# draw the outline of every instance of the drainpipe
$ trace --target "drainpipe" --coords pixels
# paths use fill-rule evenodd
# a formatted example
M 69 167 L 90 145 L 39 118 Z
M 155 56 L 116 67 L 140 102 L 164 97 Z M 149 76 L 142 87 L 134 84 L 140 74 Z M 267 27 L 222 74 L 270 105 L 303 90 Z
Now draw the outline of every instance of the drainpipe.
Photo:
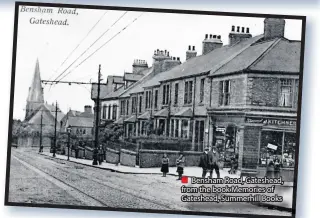
M 170 132 L 170 124 L 171 108 L 171 97 L 172 91 L 171 93 L 172 87 L 172 82 L 170 82 L 169 91 L 169 98 L 168 107 L 168 111 L 167 126 L 167 132 L 166 134 L 169 138 Z
M 193 93 L 194 91 L 193 96 L 193 103 L 192 108 L 193 106 L 192 112 L 192 116 L 190 124 L 191 126 L 191 122 L 193 126 L 192 131 L 192 145 L 193 149 L 191 150 L 194 150 L 195 142 L 194 143 L 194 138 L 195 136 L 193 135 L 195 124 L 195 104 L 196 88 L 196 77 L 194 77 L 194 88 Z M 190 132 L 190 128 L 189 126 L 189 130 Z
M 210 87 L 209 102 L 209 108 L 211 107 L 212 95 L 212 76 L 210 79 Z M 208 113 L 209 122 L 208 127 L 208 138 L 207 142 L 208 141 L 207 145 L 209 146 L 210 136 L 211 119 Z

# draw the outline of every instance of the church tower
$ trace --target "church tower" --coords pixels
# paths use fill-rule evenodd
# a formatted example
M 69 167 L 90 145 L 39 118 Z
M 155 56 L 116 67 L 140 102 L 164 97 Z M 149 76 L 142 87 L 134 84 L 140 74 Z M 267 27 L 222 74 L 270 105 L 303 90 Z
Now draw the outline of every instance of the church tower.
M 38 108 L 40 105 L 44 103 L 43 89 L 41 85 L 41 80 L 40 73 L 39 62 L 37 58 L 34 74 L 31 84 L 31 85 L 29 88 L 29 92 L 27 100 L 26 110 L 26 114 L 25 118 L 26 118 L 31 114 L 32 114 L 34 110 Z

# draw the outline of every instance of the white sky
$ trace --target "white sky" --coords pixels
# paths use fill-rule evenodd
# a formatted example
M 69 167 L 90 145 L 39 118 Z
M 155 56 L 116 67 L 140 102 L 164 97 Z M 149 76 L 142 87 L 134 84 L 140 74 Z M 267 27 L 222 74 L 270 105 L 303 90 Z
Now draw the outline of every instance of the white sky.
M 98 67 L 100 63 L 104 82 L 108 75 L 123 75 L 124 71 L 131 72 L 133 59 L 145 59 L 151 66 L 153 51 L 157 49 L 169 51 L 171 56 L 180 57 L 181 61 L 185 61 L 185 55 L 188 45 L 195 45 L 199 55 L 202 51 L 202 44 L 205 34 L 221 35 L 224 44 L 228 44 L 228 36 L 232 25 L 248 27 L 253 36 L 263 34 L 263 18 L 230 17 L 226 16 L 170 14 L 144 12 L 142 16 L 119 35 L 62 80 L 67 81 L 80 81 L 85 82 L 96 81 Z M 71 64 L 78 56 L 119 18 L 125 12 L 121 11 L 109 11 L 87 38 L 62 67 L 55 74 L 55 71 L 91 28 L 106 11 L 100 10 L 77 9 L 78 15 L 64 15 L 56 13 L 56 8 L 53 14 L 47 14 L 20 12 L 19 18 L 14 102 L 14 118 L 23 119 L 25 114 L 25 108 L 28 91 L 34 71 L 36 59 L 39 58 L 41 75 L 42 79 L 53 79 Z M 50 91 L 48 84 L 44 89 L 45 102 L 51 103 L 57 100 L 61 109 L 66 112 L 69 107 L 73 109 L 83 111 L 84 104 L 94 105 L 90 97 L 90 85 L 75 85 L 59 84 L 52 87 Z M 81 58 L 67 72 L 74 67 L 128 24 L 143 12 L 129 12 L 111 29 Z M 301 40 L 301 20 L 286 20 L 285 37 L 294 40 Z M 69 26 L 62 26 L 30 24 L 30 17 L 49 19 L 68 19 Z

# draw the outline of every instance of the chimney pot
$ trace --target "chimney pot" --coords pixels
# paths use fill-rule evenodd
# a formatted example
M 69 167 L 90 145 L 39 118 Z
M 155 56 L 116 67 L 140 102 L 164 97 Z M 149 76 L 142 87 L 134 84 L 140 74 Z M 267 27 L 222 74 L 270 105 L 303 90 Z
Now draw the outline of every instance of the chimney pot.
M 240 26 L 237 26 L 237 32 L 240 32 Z
M 233 24 L 231 30 L 233 33 L 235 30 L 235 26 Z
M 248 26 L 246 29 L 246 33 L 250 33 Z
M 195 46 L 193 46 L 193 51 L 195 51 Z
M 173 57 L 173 60 L 175 60 L 175 57 Z
M 177 57 L 177 61 L 180 61 L 180 57 Z
M 167 56 L 169 56 L 169 50 L 167 53 Z
M 216 35 L 213 35 L 213 38 L 216 38 Z
M 242 33 L 246 32 L 245 31 L 245 27 L 242 27 Z
M 212 34 L 210 34 L 210 40 L 212 38 Z
M 188 48 L 188 50 L 191 50 L 191 45 L 189 45 Z
M 208 37 L 208 34 L 205 34 L 205 39 L 209 38 Z
M 217 39 L 221 39 L 221 35 L 219 35 L 218 34 Z

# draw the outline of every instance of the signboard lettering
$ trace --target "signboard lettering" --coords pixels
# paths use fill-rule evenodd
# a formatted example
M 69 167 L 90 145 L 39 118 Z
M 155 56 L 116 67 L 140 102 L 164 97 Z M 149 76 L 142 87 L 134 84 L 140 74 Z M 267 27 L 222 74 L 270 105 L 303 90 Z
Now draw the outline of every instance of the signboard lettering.
M 296 121 L 294 120 L 276 119 L 266 118 L 246 118 L 246 123 L 250 123 L 261 124 L 268 125 L 285 126 L 296 126 Z

